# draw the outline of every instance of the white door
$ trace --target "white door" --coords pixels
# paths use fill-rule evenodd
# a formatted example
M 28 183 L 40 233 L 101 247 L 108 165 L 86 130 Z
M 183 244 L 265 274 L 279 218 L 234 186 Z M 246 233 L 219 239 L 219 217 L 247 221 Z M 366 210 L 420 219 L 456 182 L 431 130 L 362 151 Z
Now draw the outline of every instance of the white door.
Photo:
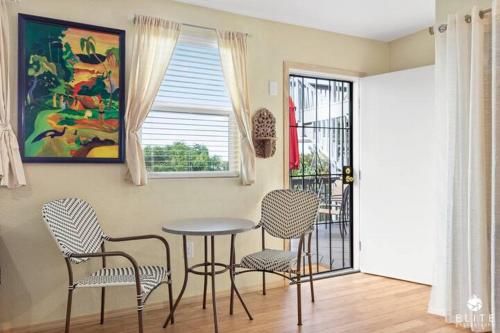
M 434 195 L 434 187 L 438 176 L 433 167 L 434 145 L 434 65 L 419 68 L 363 78 L 360 84 L 360 172 L 360 249 L 360 269 L 364 272 L 427 284 L 431 284 L 434 260 L 433 230 L 438 217 Z

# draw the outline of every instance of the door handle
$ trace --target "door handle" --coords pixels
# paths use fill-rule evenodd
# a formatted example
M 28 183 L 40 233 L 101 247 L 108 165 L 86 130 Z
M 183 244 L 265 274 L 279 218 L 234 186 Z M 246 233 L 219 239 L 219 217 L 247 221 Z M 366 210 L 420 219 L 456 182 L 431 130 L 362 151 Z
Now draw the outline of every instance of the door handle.
M 354 181 L 353 171 L 351 166 L 345 166 L 343 167 L 342 180 L 344 184 L 352 184 Z

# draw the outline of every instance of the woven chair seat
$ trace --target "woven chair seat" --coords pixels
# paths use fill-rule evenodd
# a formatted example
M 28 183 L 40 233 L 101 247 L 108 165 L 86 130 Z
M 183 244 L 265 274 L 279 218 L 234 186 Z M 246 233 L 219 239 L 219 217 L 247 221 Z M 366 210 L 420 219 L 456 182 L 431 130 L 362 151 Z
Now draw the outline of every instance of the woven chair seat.
M 135 279 L 135 275 L 133 267 L 120 267 L 116 268 L 104 268 L 100 269 L 89 276 L 73 284 L 75 288 L 84 287 L 104 287 L 136 285 Z M 152 290 L 156 288 L 160 283 L 168 281 L 168 272 L 164 267 L 158 266 L 139 266 L 139 271 L 143 298 L 146 298 Z
M 288 272 L 292 271 L 296 265 L 297 257 L 297 253 L 295 252 L 276 250 L 271 249 L 267 249 L 262 251 L 250 254 L 242 258 L 241 262 L 240 267 L 249 269 L 269 271 L 278 272 Z

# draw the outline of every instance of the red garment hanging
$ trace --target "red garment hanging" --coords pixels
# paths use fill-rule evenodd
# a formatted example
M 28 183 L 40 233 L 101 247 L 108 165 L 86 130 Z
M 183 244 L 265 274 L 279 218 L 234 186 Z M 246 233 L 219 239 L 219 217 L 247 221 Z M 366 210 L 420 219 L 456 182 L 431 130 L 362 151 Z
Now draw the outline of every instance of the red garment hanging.
M 297 123 L 295 115 L 295 106 L 293 101 L 291 97 L 289 97 L 289 169 L 292 170 L 299 169 L 300 165 L 300 158 L 299 151 L 298 138 Z

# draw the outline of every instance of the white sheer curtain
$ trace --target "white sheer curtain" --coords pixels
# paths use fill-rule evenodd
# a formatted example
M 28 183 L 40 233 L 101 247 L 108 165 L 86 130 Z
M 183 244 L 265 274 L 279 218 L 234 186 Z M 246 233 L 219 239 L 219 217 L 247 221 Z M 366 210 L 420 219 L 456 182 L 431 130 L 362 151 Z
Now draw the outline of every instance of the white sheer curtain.
M 0 0 L 0 186 L 5 186 L 12 188 L 18 187 L 26 184 L 24 172 L 20 156 L 19 148 L 17 139 L 13 131 L 10 121 L 11 110 L 9 72 L 13 66 L 9 62 L 9 23 L 7 9 L 7 0 Z
M 492 23 L 493 27 L 492 64 L 492 75 L 493 79 L 492 92 L 492 105 L 493 109 L 492 116 L 492 129 L 493 149 L 492 160 L 493 164 L 492 177 L 492 272 L 492 282 L 493 300 L 492 304 L 493 308 L 492 313 L 497 320 L 493 328 L 493 333 L 499 333 L 500 329 L 498 323 L 500 319 L 500 280 L 500 242 L 500 211 L 498 204 L 500 200 L 498 196 L 500 193 L 500 164 L 496 162 L 500 157 L 500 117 L 498 113 L 500 110 L 500 1 L 494 1 Z
M 126 160 L 128 171 L 128 176 L 135 185 L 145 185 L 147 181 L 147 173 L 142 149 L 138 133 L 151 108 L 167 69 L 181 30 L 180 24 L 162 19 L 144 16 L 136 16 L 134 20 L 135 31 L 132 55 L 132 61 L 127 100 L 127 108 L 125 117 L 126 125 Z
M 437 121 L 442 136 L 436 140 L 436 144 L 442 148 L 438 159 L 439 165 L 438 172 L 443 175 L 443 181 L 438 187 L 441 200 L 438 202 L 442 218 L 436 234 L 438 244 L 435 277 L 429 308 L 430 313 L 445 316 L 447 321 L 469 327 L 475 332 L 486 332 L 491 330 L 490 234 L 491 212 L 491 167 L 492 163 L 491 112 L 491 19 L 488 15 L 481 19 L 477 8 L 473 8 L 471 15 L 472 19 L 471 23 L 465 22 L 463 15 L 449 15 L 447 31 L 443 33 L 436 32 L 436 90 Z
M 255 181 L 255 150 L 253 144 L 251 130 L 251 125 L 248 87 L 247 76 L 247 51 L 246 34 L 226 31 L 218 31 L 218 43 L 222 66 L 226 84 L 228 88 L 240 134 L 241 142 L 241 177 L 243 185 L 252 185 Z

